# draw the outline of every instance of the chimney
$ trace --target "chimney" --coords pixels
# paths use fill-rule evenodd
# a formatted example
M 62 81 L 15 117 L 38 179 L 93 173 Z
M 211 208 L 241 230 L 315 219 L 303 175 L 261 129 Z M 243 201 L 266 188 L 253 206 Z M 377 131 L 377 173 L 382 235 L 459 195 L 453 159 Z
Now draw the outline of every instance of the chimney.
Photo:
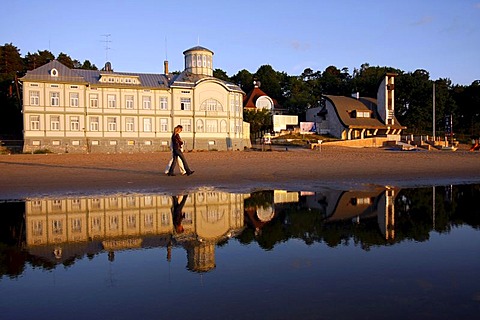
M 168 75 L 169 71 L 168 70 L 168 62 L 166 59 L 164 62 L 164 74 L 167 75 Z

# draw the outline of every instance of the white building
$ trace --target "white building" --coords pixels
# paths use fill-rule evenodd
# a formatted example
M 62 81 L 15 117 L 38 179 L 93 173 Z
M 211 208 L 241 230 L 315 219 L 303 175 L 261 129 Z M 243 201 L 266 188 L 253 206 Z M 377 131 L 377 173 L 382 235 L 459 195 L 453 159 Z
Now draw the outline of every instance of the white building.
M 183 125 L 182 139 L 186 141 L 186 150 L 242 150 L 246 147 L 250 147 L 249 132 L 249 124 L 243 122 L 243 98 L 245 94 L 237 85 L 213 77 L 213 52 L 208 49 L 198 46 L 184 51 L 185 63 L 184 71 L 179 74 L 169 73 L 166 60 L 164 74 L 150 74 L 115 72 L 108 61 L 103 70 L 71 69 L 55 60 L 29 72 L 21 79 L 23 87 L 24 151 L 48 150 L 54 152 L 139 152 L 168 150 L 173 129 L 177 125 Z
M 394 115 L 394 93 L 395 89 L 394 80 L 396 74 L 390 73 L 386 73 L 379 82 L 376 99 L 367 97 L 361 97 L 357 94 L 351 97 L 324 95 L 325 105 L 321 107 L 308 109 L 306 113 L 306 120 L 315 123 L 317 133 L 324 135 L 329 134 L 337 138 L 344 140 L 354 140 L 370 138 L 383 138 L 387 140 L 399 141 L 401 132 L 405 127 L 401 125 Z

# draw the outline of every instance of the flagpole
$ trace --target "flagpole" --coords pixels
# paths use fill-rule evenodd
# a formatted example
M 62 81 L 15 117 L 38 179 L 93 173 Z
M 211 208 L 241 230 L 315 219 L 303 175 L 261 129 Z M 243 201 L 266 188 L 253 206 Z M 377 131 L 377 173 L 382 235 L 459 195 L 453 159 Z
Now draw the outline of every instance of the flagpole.
M 433 82 L 433 136 L 434 146 L 435 144 L 435 138 L 436 134 L 435 129 L 435 82 Z

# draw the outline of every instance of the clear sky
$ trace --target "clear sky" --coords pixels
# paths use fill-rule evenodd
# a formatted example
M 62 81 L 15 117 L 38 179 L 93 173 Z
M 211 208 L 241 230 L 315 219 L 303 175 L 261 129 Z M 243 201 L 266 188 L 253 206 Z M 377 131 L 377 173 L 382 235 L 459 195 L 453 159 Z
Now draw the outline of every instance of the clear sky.
M 20 49 L 21 56 L 41 50 L 49 50 L 56 56 L 62 52 L 79 61 L 89 60 L 99 68 L 103 67 L 108 58 L 116 72 L 163 73 L 163 61 L 168 59 L 170 72 L 184 70 L 183 50 L 199 45 L 214 51 L 214 68 L 222 69 L 231 77 L 244 68 L 254 74 L 261 65 L 271 65 L 274 70 L 298 76 L 307 68 L 322 72 L 329 66 L 348 68 L 350 75 L 363 64 L 393 67 L 408 72 L 423 69 L 430 72 L 430 79 L 449 78 L 453 84 L 468 85 L 480 78 L 480 0 L 243 0 L 239 1 L 189 0 L 84 0 L 80 1 L 26 0 L 1 0 L 0 44 L 11 43 Z

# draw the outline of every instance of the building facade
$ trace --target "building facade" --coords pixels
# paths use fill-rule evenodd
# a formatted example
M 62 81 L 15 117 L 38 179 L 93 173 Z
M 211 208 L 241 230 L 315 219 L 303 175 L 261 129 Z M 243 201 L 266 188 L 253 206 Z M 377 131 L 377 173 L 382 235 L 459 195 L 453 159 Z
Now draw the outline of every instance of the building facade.
M 56 60 L 30 71 L 22 79 L 23 88 L 24 152 L 34 152 L 40 150 L 58 153 L 70 152 L 79 153 L 149 152 L 169 150 L 170 140 L 173 129 L 176 125 L 183 125 L 182 139 L 186 142 L 185 150 L 241 150 L 250 146 L 249 133 L 249 124 L 243 121 L 243 98 L 245 94 L 237 85 L 213 77 L 213 52 L 203 47 L 197 46 L 183 52 L 185 60 L 185 69 L 179 74 L 168 73 L 168 60 L 164 64 L 164 74 L 150 74 L 115 72 L 108 61 L 103 70 L 70 69 Z
M 317 133 L 324 135 L 328 134 L 342 140 L 353 140 L 371 138 L 383 138 L 387 140 L 399 141 L 401 136 L 402 130 L 406 128 L 401 125 L 394 115 L 394 79 L 396 74 L 390 73 L 386 73 L 379 82 L 376 98 L 360 97 L 358 93 L 351 97 L 324 95 L 324 106 L 315 108 L 308 109 L 306 113 L 306 120 L 315 123 Z

